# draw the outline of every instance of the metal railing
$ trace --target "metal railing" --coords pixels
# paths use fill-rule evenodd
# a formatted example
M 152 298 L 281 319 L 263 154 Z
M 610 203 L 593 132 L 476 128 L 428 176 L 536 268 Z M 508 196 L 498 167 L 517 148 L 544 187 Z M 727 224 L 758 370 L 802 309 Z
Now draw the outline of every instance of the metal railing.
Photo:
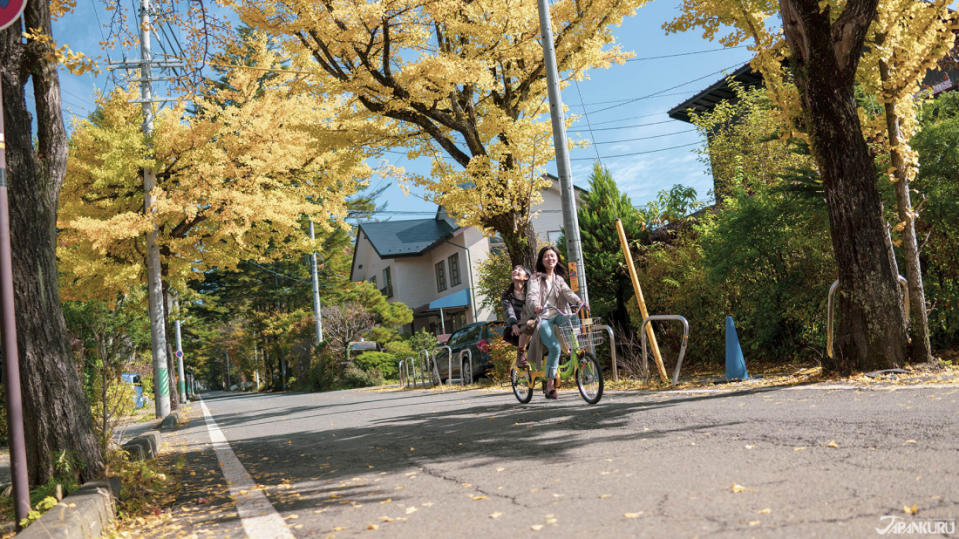
M 596 324 L 593 328 L 606 331 L 609 338 L 609 342 L 611 355 L 611 366 L 613 381 L 618 381 L 618 373 L 616 349 L 613 330 L 610 326 Z
M 439 350 L 443 349 L 447 350 L 448 367 L 447 374 L 447 381 L 450 386 L 452 385 L 452 349 L 448 346 L 444 345 L 435 347 L 432 352 L 433 366 L 434 367 L 437 385 L 442 382 L 442 377 L 441 377 L 438 369 L 438 365 L 436 361 L 436 356 Z
M 839 285 L 838 279 L 830 286 L 827 298 L 827 344 L 826 349 L 827 357 L 833 358 L 834 333 L 833 328 L 834 322 L 833 297 Z M 903 290 L 905 314 L 907 325 L 909 321 L 910 303 L 908 288 L 908 281 L 902 275 L 898 275 L 897 280 Z
M 684 330 L 680 351 L 674 371 L 672 385 L 676 385 L 677 383 L 687 345 L 689 332 L 689 325 L 687 319 L 680 315 L 653 315 L 645 318 L 641 327 L 640 331 L 642 335 L 642 356 L 645 365 L 647 362 L 647 338 L 646 325 L 654 321 L 675 320 L 682 323 Z M 645 367 L 648 373 L 648 363 Z

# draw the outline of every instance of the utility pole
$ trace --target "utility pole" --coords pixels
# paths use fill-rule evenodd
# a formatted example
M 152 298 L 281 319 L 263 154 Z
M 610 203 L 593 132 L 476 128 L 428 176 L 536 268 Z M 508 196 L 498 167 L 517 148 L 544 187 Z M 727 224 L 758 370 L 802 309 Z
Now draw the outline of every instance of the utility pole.
M 175 323 L 176 349 L 176 355 L 178 366 L 178 374 L 179 378 L 178 384 L 180 399 L 180 403 L 187 403 L 186 388 L 186 383 L 184 373 L 184 366 L 181 335 L 181 321 L 179 318 L 180 312 L 178 300 L 174 300 L 174 303 L 177 315 L 177 319 Z
M 571 272 L 570 276 L 571 286 L 578 280 L 580 298 L 588 304 L 587 284 L 584 270 L 575 194 L 571 177 L 571 170 L 565 125 L 565 121 L 556 60 L 554 42 L 547 0 L 537 0 L 541 30 L 541 41 L 544 51 L 544 66 L 546 71 L 556 162 L 561 188 L 564 229 Z
M 171 411 L 169 377 L 166 348 L 167 340 L 164 318 L 164 311 L 157 224 L 153 224 L 146 237 L 146 258 L 149 312 L 151 331 L 151 345 L 153 362 L 156 417 L 161 418 L 166 417 Z M 143 118 L 142 130 L 147 137 L 152 135 L 153 127 L 154 103 L 167 101 L 167 99 L 155 99 L 152 94 L 152 69 L 182 66 L 181 62 L 161 61 L 153 61 L 151 54 L 151 35 L 152 27 L 149 0 L 140 0 L 140 35 L 141 59 L 137 61 L 121 62 L 110 62 L 108 69 L 139 69 L 141 93 L 140 99 L 132 101 L 141 103 Z M 143 181 L 145 194 L 144 205 L 145 216 L 151 217 L 154 212 L 152 191 L 156 186 L 155 172 L 147 166 L 143 171 Z
M 313 293 L 313 303 L 315 319 L 316 343 L 318 346 L 323 340 L 322 318 L 319 291 L 317 263 L 317 255 L 314 244 L 314 248 L 311 253 L 311 269 Z M 315 243 L 314 228 L 313 220 L 309 220 L 309 231 L 311 244 Z
M 10 231 L 8 188 L 6 178 L 6 166 L 2 87 L 2 77 L 0 77 L 0 318 L 2 322 L 3 358 L 3 378 L 6 388 L 6 408 L 8 419 L 8 432 L 15 519 L 15 530 L 22 530 L 20 522 L 27 518 L 30 510 L 30 501 L 23 418 L 23 412 L 16 327 Z M 0 32 L 18 20 L 27 2 L 10 5 L 10 11 L 1 15 L 0 22 Z

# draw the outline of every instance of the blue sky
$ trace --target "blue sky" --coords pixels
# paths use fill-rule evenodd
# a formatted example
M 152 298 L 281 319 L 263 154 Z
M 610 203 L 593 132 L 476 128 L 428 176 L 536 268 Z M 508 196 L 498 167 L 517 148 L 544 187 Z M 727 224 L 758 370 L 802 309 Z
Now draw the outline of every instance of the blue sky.
M 596 144 L 571 151 L 573 181 L 585 187 L 598 153 L 602 164 L 610 170 L 620 189 L 630 197 L 635 206 L 654 199 L 658 191 L 680 184 L 695 187 L 701 199 L 705 199 L 712 183 L 709 173 L 693 151 L 704 142 L 689 124 L 670 119 L 666 112 L 749 60 L 746 48 L 724 49 L 717 43 L 703 40 L 697 31 L 666 35 L 661 25 L 678 14 L 679 0 L 653 0 L 613 31 L 623 49 L 635 52 L 636 60 L 589 73 L 589 79 L 569 86 L 563 90 L 563 99 L 570 113 L 580 115 L 568 134 L 570 139 L 595 140 Z M 76 12 L 55 23 L 55 39 L 93 57 L 103 57 L 98 45 L 106 33 L 101 24 L 108 21 L 98 0 L 78 0 Z M 62 95 L 66 116 L 90 114 L 94 92 L 108 90 L 113 84 L 105 71 L 96 77 L 89 75 L 78 77 L 62 73 Z M 435 211 L 434 205 L 413 194 L 406 196 L 393 184 L 382 195 L 388 211 L 377 217 L 399 219 L 426 216 Z M 425 163 L 409 163 L 400 155 L 387 153 L 386 158 L 393 164 L 421 172 L 429 171 Z M 127 51 L 128 58 L 138 58 L 139 51 Z M 121 53 L 112 50 L 110 57 L 116 61 Z M 555 164 L 550 164 L 548 172 L 556 174 Z

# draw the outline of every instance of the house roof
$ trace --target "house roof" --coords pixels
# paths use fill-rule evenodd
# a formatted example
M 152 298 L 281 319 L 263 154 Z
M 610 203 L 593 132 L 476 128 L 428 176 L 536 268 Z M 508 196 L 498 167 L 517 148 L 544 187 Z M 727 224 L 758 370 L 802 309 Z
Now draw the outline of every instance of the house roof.
M 457 228 L 445 220 L 432 218 L 425 219 L 394 221 L 372 222 L 359 224 L 359 228 L 367 237 L 379 257 L 383 259 L 419 255 L 452 234 Z
M 761 74 L 753 70 L 747 63 L 729 75 L 722 78 L 705 89 L 674 107 L 668 111 L 668 116 L 674 119 L 690 123 L 690 109 L 697 113 L 712 110 L 720 101 L 735 99 L 735 94 L 729 84 L 730 78 L 740 83 L 747 89 L 760 87 L 764 84 Z

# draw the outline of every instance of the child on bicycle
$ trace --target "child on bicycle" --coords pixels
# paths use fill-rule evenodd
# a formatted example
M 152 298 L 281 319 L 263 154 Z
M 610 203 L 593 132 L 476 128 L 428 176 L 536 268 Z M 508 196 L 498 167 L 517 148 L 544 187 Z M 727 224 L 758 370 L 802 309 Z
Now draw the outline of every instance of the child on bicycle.
M 516 363 L 518 367 L 523 368 L 529 367 L 526 358 L 526 347 L 531 339 L 532 331 L 524 322 L 524 311 L 527 295 L 527 284 L 531 274 L 525 266 L 517 265 L 511 271 L 511 284 L 501 295 L 501 303 L 505 313 L 506 325 L 503 335 L 503 339 L 517 347 L 517 358 Z
M 572 291 L 565 281 L 567 271 L 556 248 L 552 246 L 546 246 L 539 251 L 533 276 L 529 280 L 527 293 L 526 310 L 536 316 L 529 321 L 536 329 L 534 336 L 539 336 L 539 341 L 547 348 L 548 354 L 546 365 L 546 380 L 544 389 L 547 398 L 556 399 L 559 382 L 558 369 L 561 347 L 556 332 L 554 321 L 557 317 L 570 313 L 570 305 L 578 305 L 584 302 Z

